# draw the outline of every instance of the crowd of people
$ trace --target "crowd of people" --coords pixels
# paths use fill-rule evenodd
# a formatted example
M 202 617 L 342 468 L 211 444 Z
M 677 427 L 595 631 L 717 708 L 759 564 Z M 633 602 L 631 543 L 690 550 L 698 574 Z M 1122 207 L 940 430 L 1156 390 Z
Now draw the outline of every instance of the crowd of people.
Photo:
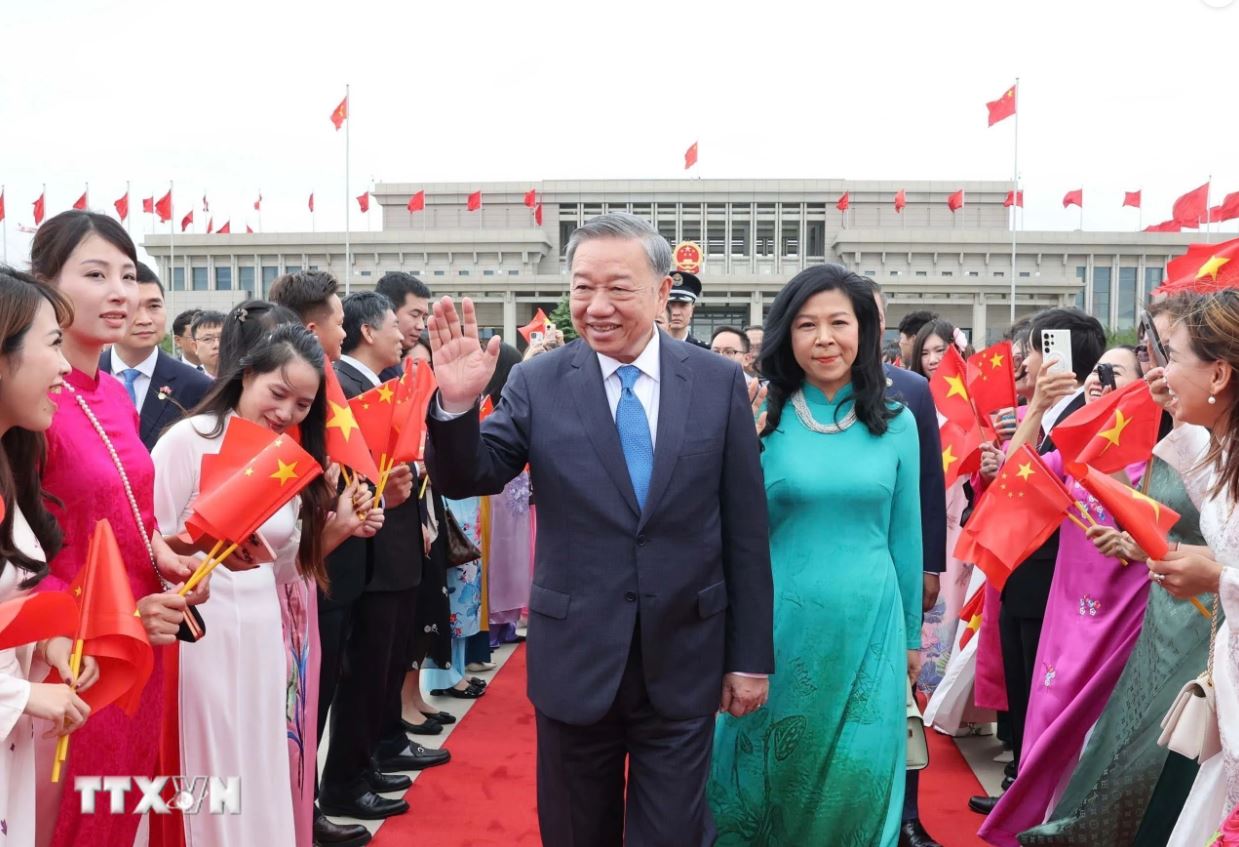
M 1139 346 L 1110 345 L 1099 321 L 1076 308 L 1050 308 L 1014 325 L 1008 335 L 1018 403 L 995 414 L 975 473 L 946 477 L 931 382 L 944 363 L 975 352 L 964 332 L 931 312 L 906 314 L 886 346 L 886 301 L 875 282 L 831 263 L 803 270 L 779 292 L 762 326 L 716 328 L 708 344 L 690 334 L 701 280 L 673 267 L 669 244 L 643 219 L 617 212 L 584 223 L 566 245 L 574 343 L 552 326 L 520 351 L 496 338 L 481 340 L 472 301 L 437 300 L 416 276 L 390 271 L 370 290 L 344 296 L 331 273 L 304 270 L 278 278 L 264 299 L 174 317 L 168 354 L 164 290 L 120 225 L 104 215 L 69 210 L 38 228 L 27 272 L 0 267 L 0 601 L 69 588 L 85 564 L 92 527 L 106 518 L 115 533 L 143 629 L 157 657 L 133 715 L 81 699 L 107 670 L 60 636 L 0 651 L 0 699 L 8 748 L 0 758 L 0 833 L 18 845 L 365 845 L 369 831 L 338 818 L 373 820 L 409 813 L 407 772 L 451 764 L 450 751 L 421 745 L 457 719 L 434 703 L 484 697 L 493 648 L 528 637 L 529 694 L 537 717 L 538 820 L 545 845 L 938 845 L 920 821 L 920 785 L 936 772 L 908 768 L 908 705 L 919 695 L 927 725 L 954 736 L 995 732 L 1012 754 L 1001 796 L 967 801 L 988 844 L 1205 845 L 1239 803 L 1239 647 L 1225 615 L 1239 604 L 1234 500 L 1239 497 L 1239 292 L 1186 293 L 1150 302 Z M 265 561 L 247 544 L 190 591 L 181 591 L 212 542 L 186 533 L 211 458 L 237 418 L 295 440 L 325 471 L 260 527 Z M 1143 380 L 1164 412 L 1155 454 L 1114 474 L 1132 492 L 1177 511 L 1170 552 L 1154 560 L 1077 479 L 1053 438 L 1071 414 Z M 1031 447 L 1078 502 L 1089 523 L 1067 520 L 996 588 L 976 564 L 956 558 L 957 541 L 1012 452 Z M 401 377 L 408 357 L 434 369 L 424 461 L 395 464 L 382 488 L 330 460 L 326 444 L 340 410 L 327 396 L 333 382 L 351 399 Z M 247 814 L 85 814 L 75 776 L 236 775 Z M 1220 751 L 1200 762 L 1160 746 L 1164 719 L 1185 686 L 1203 673 Z M 1069 330 L 1071 371 L 1043 353 L 1047 333 Z M 74 740 L 60 781 L 48 778 L 60 736 Z

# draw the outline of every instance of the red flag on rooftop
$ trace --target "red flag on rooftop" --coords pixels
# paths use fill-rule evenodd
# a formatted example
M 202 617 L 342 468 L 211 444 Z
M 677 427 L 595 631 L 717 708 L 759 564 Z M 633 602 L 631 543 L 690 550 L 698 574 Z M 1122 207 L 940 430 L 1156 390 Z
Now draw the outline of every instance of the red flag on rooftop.
M 694 166 L 698 160 L 698 142 L 694 141 L 687 149 L 684 155 L 684 168 L 687 170 Z
M 532 189 L 524 194 L 524 205 L 532 209 L 537 205 L 537 194 L 536 189 Z
M 1053 441 L 1066 460 L 1090 465 L 1105 473 L 1115 473 L 1132 464 L 1148 460 L 1157 441 L 1162 411 L 1153 399 L 1148 386 L 1143 380 L 1136 380 L 1126 386 L 1083 406 L 1054 427 Z
M 88 206 L 88 192 L 84 191 L 82 195 L 76 200 L 72 206 L 73 209 L 78 210 L 87 210 Z
M 425 210 L 425 191 L 421 190 L 411 196 L 407 204 L 407 210 L 411 213 Z
M 0 221 L 3 221 L 5 217 L 4 192 L 0 189 Z M 2 520 L 2 515 L 0 515 L 0 520 Z
M 213 216 L 208 219 L 207 230 L 207 234 L 213 234 L 214 232 Z
M 216 234 L 230 234 L 230 221 L 226 221 L 224 225 L 218 229 Z
M 363 213 L 367 213 L 370 205 L 370 196 L 368 192 L 362 194 L 357 196 L 356 199 L 359 205 L 360 211 Z
M 477 211 L 481 209 L 482 205 L 482 192 L 479 190 L 468 195 L 467 202 L 467 211 Z
M 1119 527 L 1129 533 L 1143 551 L 1153 559 L 1161 561 L 1169 550 L 1167 535 L 1180 518 L 1179 513 L 1130 486 L 1124 484 L 1095 468 L 1068 462 L 1064 469 L 1100 502 L 1113 516 Z
M 964 206 L 964 190 L 961 189 L 948 196 L 947 201 L 948 208 L 953 212 L 957 211 Z
M 45 191 L 33 202 L 33 215 L 36 226 L 40 224 L 43 220 L 45 215 Z
M 154 210 L 158 215 L 161 222 L 167 222 L 171 220 L 173 215 L 172 198 L 171 189 L 158 201 L 154 205 Z M 189 218 L 192 222 L 192 211 Z M 185 226 L 182 226 L 183 231 Z
M 1082 207 L 1083 197 L 1083 189 L 1069 190 L 1064 196 L 1062 202 L 1064 209 L 1072 205 Z
M 346 96 L 331 113 L 331 120 L 337 131 L 341 128 L 344 122 L 348 117 L 348 97 Z
M 1207 201 L 1209 189 L 1209 182 L 1188 192 L 1176 199 L 1172 211 L 1172 220 L 1181 226 L 1195 227 L 1206 218 L 1208 208 Z
M 1163 222 L 1145 227 L 1143 231 L 1148 232 L 1165 232 L 1176 233 L 1180 232 L 1182 228 L 1180 224 L 1172 220 L 1168 220 Z
M 996 123 L 1009 117 L 1016 113 L 1016 86 L 1012 86 L 997 99 L 986 103 L 988 114 L 988 126 L 992 126 Z
M 903 188 L 896 192 L 894 199 L 894 207 L 896 212 L 900 214 L 907 204 L 906 197 L 906 192 Z
M 154 197 L 152 196 L 142 199 L 142 212 L 146 214 L 154 214 L 155 210 L 155 204 Z
M 334 368 L 327 366 L 324 372 L 328 417 L 326 425 L 326 452 L 329 460 L 350 468 L 373 482 L 378 482 L 379 472 L 367 443 L 335 373 Z
M 254 231 L 251 226 L 247 223 L 246 226 L 246 233 L 248 234 L 252 234 L 255 232 Z
M 129 212 L 129 195 L 127 191 L 123 196 L 114 202 L 114 207 L 116 208 L 119 218 L 122 222 L 127 219 Z
M 1017 191 L 1009 191 L 1004 199 L 1003 206 L 1008 208 L 1012 206 L 1023 207 L 1024 205 L 1024 190 Z
M 538 203 L 534 209 L 534 216 L 536 224 L 540 226 L 543 225 L 543 203 Z
M 314 194 L 312 191 L 309 196 L 308 203 L 308 208 L 311 213 L 315 212 L 314 211 Z
M 1211 221 L 1220 222 L 1228 221 L 1239 217 L 1239 192 L 1232 192 L 1225 197 L 1221 204 L 1210 209 L 1209 218 Z
M 1142 196 L 1142 191 L 1138 190 L 1133 192 L 1125 192 L 1124 200 L 1122 205 L 1125 207 L 1141 208 Z
M 183 218 L 181 222 L 181 226 L 182 232 L 185 232 L 186 230 L 193 221 L 193 210 L 191 209 Z
M 850 202 L 850 192 L 845 191 L 838 199 L 835 205 L 839 211 L 844 212 L 848 209 Z
M 253 205 L 254 210 L 261 211 L 261 204 L 263 198 L 261 192 L 259 192 L 258 196 Z

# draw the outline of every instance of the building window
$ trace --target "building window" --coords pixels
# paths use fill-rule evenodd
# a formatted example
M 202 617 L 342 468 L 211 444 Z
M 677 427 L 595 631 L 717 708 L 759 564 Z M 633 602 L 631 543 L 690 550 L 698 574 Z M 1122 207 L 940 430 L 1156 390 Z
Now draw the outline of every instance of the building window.
M 923 270 L 918 270 L 914 272 L 914 276 L 923 278 L 928 276 L 927 271 Z
M 677 231 L 675 217 L 668 219 L 663 217 L 662 213 L 660 212 L 659 220 L 657 226 L 658 233 L 662 236 L 673 246 L 677 243 Z
M 248 295 L 252 296 L 254 291 L 255 273 L 255 268 L 248 266 L 242 266 L 238 268 L 238 287 L 240 291 L 244 292 Z
M 991 275 L 996 278 L 1001 278 L 1005 277 L 1005 271 L 994 271 Z
M 1112 283 L 1112 268 L 1108 266 L 1099 267 L 1095 266 L 1093 270 L 1093 305 L 1092 314 L 1106 327 L 1110 327 L 1110 310 Z
M 757 220 L 754 254 L 759 257 L 770 257 L 775 255 L 775 222 L 771 219 L 762 219 Z
M 209 290 L 208 270 L 206 267 L 194 267 L 192 270 L 192 290 L 197 291 L 205 291 Z
M 1157 287 L 1161 285 L 1164 275 L 1164 268 L 1160 267 L 1146 267 L 1145 271 L 1144 288 L 1144 294 L 1147 298 Z
M 265 296 L 274 282 L 279 277 L 279 272 L 277 267 L 269 266 L 262 267 L 262 285 L 261 296 Z
M 726 253 L 726 224 L 724 218 L 711 216 L 707 221 L 707 242 L 705 248 L 706 256 L 723 257 Z
M 647 203 L 643 203 L 641 204 L 633 204 L 632 209 L 633 214 L 646 220 L 651 221 L 651 205 Z
M 1076 266 L 1076 276 L 1082 286 L 1078 293 L 1076 299 L 1076 307 L 1082 310 L 1085 309 L 1087 284 L 1086 280 L 1087 272 L 1086 266 Z
M 467 269 L 461 269 L 457 272 L 459 276 L 465 277 L 470 275 L 470 271 Z
M 902 271 L 898 270 L 893 270 L 889 272 L 889 276 L 893 277 L 897 277 L 901 276 Z
M 806 225 L 807 257 L 811 259 L 820 259 L 825 257 L 825 221 L 819 220 L 809 220 Z
M 702 237 L 701 221 L 700 216 L 699 207 L 693 207 L 685 211 L 682 226 L 681 241 L 700 242 Z
M 215 290 L 220 291 L 232 290 L 232 279 L 231 268 L 226 266 L 217 266 L 215 269 Z
M 433 273 L 434 276 L 439 277 L 445 276 L 445 271 L 443 270 L 434 270 Z
M 185 290 L 185 269 L 182 267 L 175 267 L 172 272 L 172 284 L 173 290 L 181 291 Z
M 792 258 L 798 258 L 800 254 L 799 220 L 785 220 L 782 223 L 781 243 L 780 247 L 782 256 Z
M 1138 269 L 1134 267 L 1120 267 L 1119 272 L 1118 301 L 1118 310 L 1116 328 L 1121 329 L 1129 329 L 1135 326 L 1137 311 L 1137 279 Z
M 749 241 L 751 226 L 749 221 L 733 221 L 731 231 L 731 245 L 730 249 L 732 257 L 746 257 L 749 253 Z
M 483 272 L 483 276 L 495 276 L 495 271 L 491 269 L 484 269 Z
M 312 271 L 316 271 L 320 269 L 318 265 L 309 265 L 308 270 Z
M 364 277 L 369 277 L 372 275 L 372 271 L 368 270 L 359 270 L 359 276 Z
M 972 277 L 979 277 L 980 274 L 979 271 L 971 270 L 967 272 L 967 276 Z
M 519 270 L 508 270 L 507 273 L 510 276 L 519 276 L 520 272 Z
M 300 265 L 286 265 L 285 272 L 291 274 L 298 273 L 302 270 Z
M 941 271 L 940 274 L 941 277 L 953 277 L 953 271 Z
M 559 224 L 560 257 L 566 257 L 568 243 L 572 234 L 579 224 L 574 220 L 568 221 L 562 219 Z
M 1031 276 L 1031 272 L 1027 271 L 1020 271 L 1017 275 L 1021 278 L 1028 278 Z
M 877 274 L 875 270 L 869 269 L 864 272 L 863 276 L 870 278 L 875 278 Z

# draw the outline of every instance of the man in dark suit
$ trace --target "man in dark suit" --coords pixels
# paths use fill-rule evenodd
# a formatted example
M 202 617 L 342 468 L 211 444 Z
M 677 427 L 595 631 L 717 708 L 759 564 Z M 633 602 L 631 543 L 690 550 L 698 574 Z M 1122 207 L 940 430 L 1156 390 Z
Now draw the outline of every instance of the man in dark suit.
M 180 419 L 204 397 L 213 383 L 205 375 L 162 351 L 159 346 L 166 334 L 167 322 L 162 284 L 149 267 L 139 262 L 137 268 L 139 294 L 138 307 L 123 339 L 100 356 L 100 370 L 113 375 L 123 383 L 140 415 L 140 438 L 148 450 L 152 449 L 162 432 Z
M 325 652 L 319 681 L 323 689 L 334 688 L 334 698 L 320 696 L 320 724 L 329 704 L 331 711 L 330 741 L 320 783 L 319 806 L 324 813 L 367 819 L 385 818 L 409 810 L 406 801 L 383 798 L 379 793 L 405 790 L 412 781 L 389 772 L 417 770 L 449 761 L 449 752 L 409 744 L 400 727 L 400 690 L 404 675 L 392 656 L 407 656 L 417 589 L 422 573 L 421 523 L 416 500 L 411 498 L 412 476 L 407 464 L 392 472 L 385 494 L 385 523 L 372 540 L 349 539 L 326 560 L 333 593 L 319 598 L 320 631 L 328 630 L 334 643 L 343 632 L 343 656 L 329 660 Z M 334 367 L 345 394 L 352 398 L 380 384 L 378 373 L 400 361 L 403 338 L 389 299 L 374 291 L 347 296 L 343 302 L 345 338 L 342 355 Z
M 1036 672 L 1035 661 L 1059 546 L 1059 535 L 1057 531 L 1012 572 L 1003 589 L 999 627 L 1014 757 L 1014 770 L 1018 776 L 1028 705 Z M 1105 351 L 1106 334 L 1098 320 L 1078 309 L 1058 308 L 1040 313 L 1033 318 L 1030 341 L 1024 365 L 1035 381 L 1043 364 L 1042 333 L 1047 330 L 1070 330 L 1075 390 L 1059 399 L 1047 410 L 1039 410 L 1030 405 L 1022 426 L 1040 425 L 1040 432 L 1036 439 L 1039 454 L 1053 452 L 1052 429 L 1085 404 L 1083 384 Z M 968 804 L 975 811 L 988 815 L 998 798 L 973 797 Z
M 434 306 L 430 329 L 439 393 L 429 416 L 428 470 L 445 497 L 497 494 L 528 462 L 540 509 L 535 572 L 530 601 L 528 684 L 537 720 L 539 820 L 545 846 L 708 845 L 715 835 L 706 800 L 715 712 L 721 708 L 739 717 L 763 705 L 773 667 L 772 593 L 767 516 L 756 434 L 740 365 L 656 331 L 655 320 L 672 286 L 670 246 L 646 221 L 617 212 L 593 219 L 575 231 L 567 247 L 572 321 L 581 339 L 515 367 L 494 413 L 479 427 L 476 403 L 496 366 L 500 340 L 479 346 L 474 306 L 463 300 L 463 326 L 449 297 Z

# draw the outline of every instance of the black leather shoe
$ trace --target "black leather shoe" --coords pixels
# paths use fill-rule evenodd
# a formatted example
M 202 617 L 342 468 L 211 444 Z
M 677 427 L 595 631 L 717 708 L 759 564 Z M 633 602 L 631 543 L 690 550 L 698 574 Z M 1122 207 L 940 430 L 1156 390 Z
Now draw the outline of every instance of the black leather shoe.
M 427 718 L 422 724 L 414 724 L 407 721 L 401 720 L 403 730 L 409 734 L 430 736 L 442 734 L 442 724 L 432 718 Z
M 385 756 L 379 759 L 377 763 L 379 769 L 384 772 L 398 772 L 418 770 L 444 764 L 450 761 L 451 756 L 450 752 L 446 750 L 426 748 L 420 745 L 412 743 L 398 754 Z
M 465 689 L 450 688 L 444 689 L 435 689 L 430 691 L 431 696 L 442 696 L 451 697 L 457 699 L 476 699 L 480 697 L 485 693 L 485 689 L 471 684 Z
M 404 791 L 411 787 L 412 781 L 409 777 L 402 774 L 389 774 L 376 770 L 372 770 L 366 774 L 366 781 L 372 791 L 379 793 L 387 793 Z
M 313 826 L 313 842 L 316 847 L 362 847 L 372 841 L 372 836 L 366 828 L 357 824 L 340 824 L 333 822 L 316 809 Z
M 366 790 L 353 797 L 334 800 L 326 795 L 320 793 L 319 806 L 322 811 L 327 814 L 364 820 L 378 820 L 405 813 L 410 809 L 405 800 L 387 799 L 370 790 Z
M 940 843 L 933 839 L 925 830 L 918 819 L 912 819 L 903 822 L 900 832 L 899 847 L 943 847 Z
M 457 719 L 453 714 L 441 711 L 436 712 L 423 712 L 422 714 L 444 726 L 456 723 Z
M 1004 769 L 1004 776 L 1013 780 L 1017 775 L 1017 767 L 1014 761 L 1007 763 Z
M 987 815 L 992 812 L 997 803 L 1000 798 L 987 796 L 973 796 L 968 800 L 968 805 L 971 810 L 982 815 Z

